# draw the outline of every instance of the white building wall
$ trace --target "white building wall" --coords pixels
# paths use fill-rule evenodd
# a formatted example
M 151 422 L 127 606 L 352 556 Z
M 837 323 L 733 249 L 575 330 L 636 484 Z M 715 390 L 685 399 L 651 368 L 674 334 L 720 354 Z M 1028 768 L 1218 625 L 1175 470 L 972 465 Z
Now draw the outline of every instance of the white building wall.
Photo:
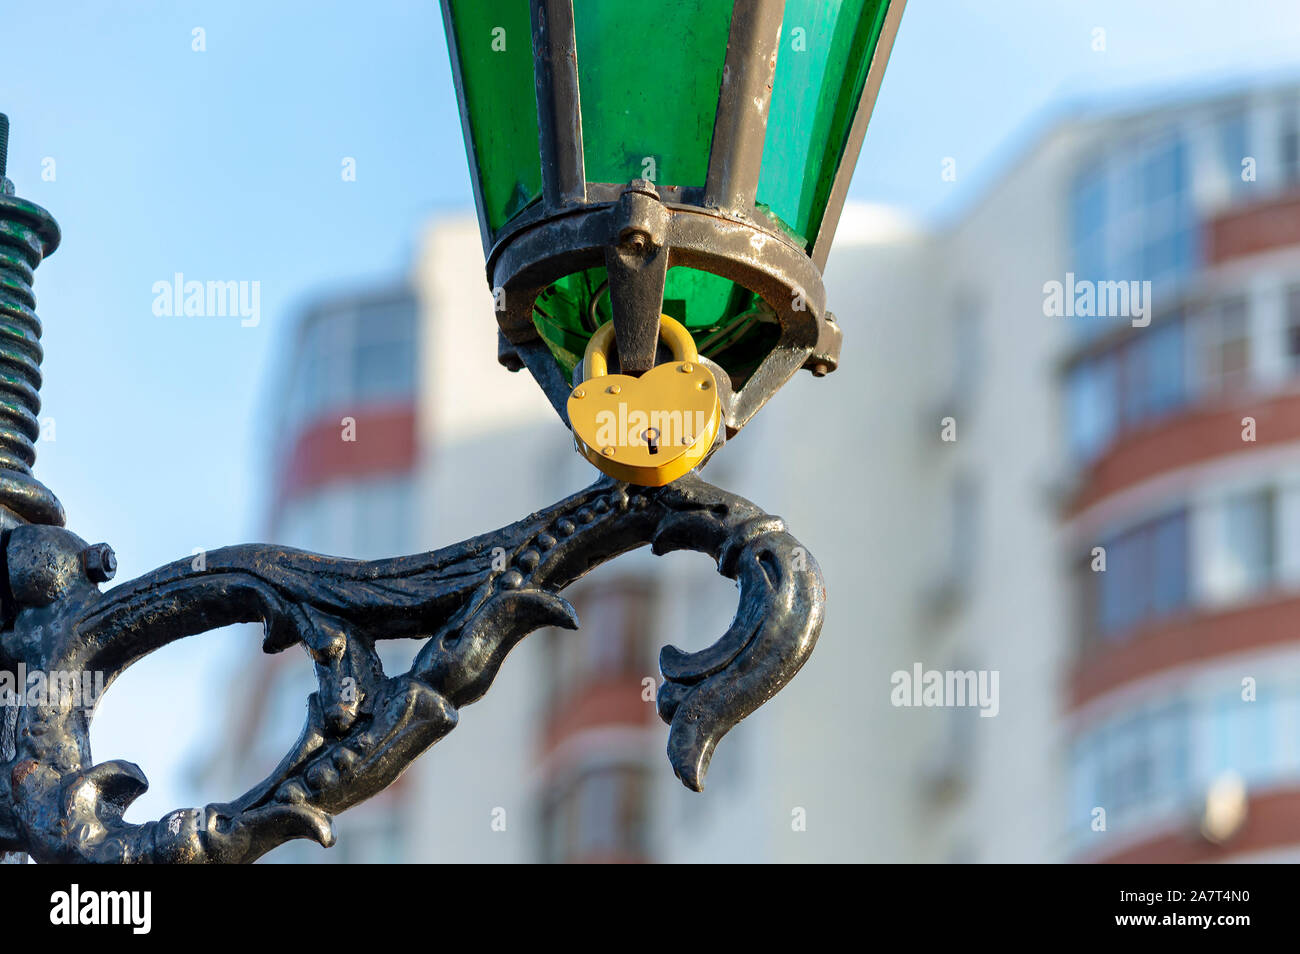
M 917 660 L 916 629 L 923 596 L 917 583 L 938 576 L 934 555 L 941 550 L 929 512 L 933 503 L 924 474 L 929 435 L 938 435 L 927 420 L 937 403 L 930 358 L 940 314 L 935 301 L 922 292 L 933 272 L 923 235 L 886 209 L 849 205 L 826 270 L 827 299 L 845 334 L 839 370 L 820 380 L 800 372 L 740 437 L 773 465 L 767 489 L 753 494 L 762 505 L 786 517 L 793 532 L 819 561 L 827 586 L 826 621 L 817 648 L 801 673 L 767 708 L 777 743 L 765 758 L 776 781 L 767 812 L 775 834 L 771 860 L 906 861 L 915 859 L 918 781 L 925 769 L 925 737 L 941 717 L 935 710 L 894 708 L 890 703 L 890 675 Z M 807 831 L 793 832 L 791 812 L 806 809 Z
M 1071 616 L 1065 584 L 1066 563 L 1058 542 L 1057 490 L 1065 470 L 1057 359 L 1069 336 L 1067 320 L 1043 315 L 1044 282 L 1065 280 L 1066 190 L 1080 143 L 1059 132 L 1012 166 L 997 186 L 938 243 L 928 288 L 942 309 L 966 297 L 978 302 L 980 371 L 968 407 L 957 409 L 958 441 L 931 449 L 935 482 L 969 478 L 978 487 L 974 576 L 948 628 L 931 634 L 937 645 L 924 660 L 931 666 L 996 670 L 999 674 L 999 709 L 996 717 L 975 717 L 965 797 L 933 812 L 934 839 L 915 833 L 932 861 L 1029 862 L 1055 859 L 1062 825 L 1064 755 L 1058 730 Z

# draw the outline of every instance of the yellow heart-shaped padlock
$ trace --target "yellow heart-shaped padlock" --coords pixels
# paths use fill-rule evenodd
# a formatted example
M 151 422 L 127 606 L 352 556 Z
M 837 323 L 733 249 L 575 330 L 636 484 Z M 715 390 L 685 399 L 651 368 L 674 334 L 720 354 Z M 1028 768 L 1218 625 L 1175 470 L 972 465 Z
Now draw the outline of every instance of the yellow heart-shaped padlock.
M 617 479 L 644 486 L 662 486 L 683 475 L 702 461 L 714 442 L 721 418 L 721 406 L 715 379 L 709 369 L 700 363 L 693 339 L 683 325 L 667 315 L 660 316 L 660 334 L 672 353 L 673 361 L 656 366 L 639 377 L 608 373 L 608 353 L 615 335 L 612 322 L 601 326 L 590 339 L 584 357 L 584 381 L 572 391 L 567 403 L 570 424 L 581 452 L 601 471 Z

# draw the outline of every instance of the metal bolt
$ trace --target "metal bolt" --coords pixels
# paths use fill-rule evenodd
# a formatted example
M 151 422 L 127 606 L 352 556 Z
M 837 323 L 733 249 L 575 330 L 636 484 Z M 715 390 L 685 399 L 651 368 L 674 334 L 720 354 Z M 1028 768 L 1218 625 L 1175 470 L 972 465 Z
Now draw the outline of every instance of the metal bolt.
M 830 371 L 828 364 L 824 362 L 817 362 L 811 369 L 814 376 L 819 378 L 825 376 Z
M 117 562 L 115 554 L 111 546 L 105 543 L 100 543 L 88 547 L 82 554 L 83 563 L 87 576 L 95 583 L 107 582 L 113 578 L 117 569 Z

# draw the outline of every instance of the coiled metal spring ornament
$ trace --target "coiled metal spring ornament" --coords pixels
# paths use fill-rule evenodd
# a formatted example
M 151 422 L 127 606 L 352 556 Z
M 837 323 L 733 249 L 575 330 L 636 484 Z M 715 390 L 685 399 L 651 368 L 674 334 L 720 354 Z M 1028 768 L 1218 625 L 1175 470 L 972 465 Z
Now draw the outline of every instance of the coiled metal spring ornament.
M 32 286 L 35 268 L 60 245 L 60 230 L 47 210 L 14 195 L 14 186 L 6 176 L 9 119 L 0 113 L 0 504 L 24 522 L 63 525 L 63 509 L 55 495 L 32 475 L 39 424 L 42 349 L 40 321 L 35 311 L 36 301 Z

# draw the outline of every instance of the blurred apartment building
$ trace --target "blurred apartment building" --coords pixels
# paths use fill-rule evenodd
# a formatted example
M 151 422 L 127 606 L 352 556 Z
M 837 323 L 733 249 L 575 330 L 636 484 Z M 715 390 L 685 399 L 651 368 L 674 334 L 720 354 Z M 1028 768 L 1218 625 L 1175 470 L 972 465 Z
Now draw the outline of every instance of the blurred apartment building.
M 1126 322 L 1081 322 L 1061 361 L 1073 478 L 1065 502 L 1063 531 L 1074 564 L 1075 634 L 1066 694 L 1072 819 L 1105 806 L 1108 831 L 1071 838 L 1072 857 L 1110 861 L 1300 860 L 1300 88 L 1286 86 L 1180 105 L 1081 126 L 1079 163 L 1067 189 L 1069 262 L 1082 278 L 1134 276 L 1153 281 L 1153 321 L 1143 329 Z M 1093 572 L 1091 552 L 1099 545 L 1106 553 L 1106 572 Z
M 698 649 L 725 631 L 736 593 L 703 555 L 629 553 L 569 590 L 583 629 L 535 634 L 511 654 L 491 692 L 389 792 L 340 816 L 336 849 L 290 844 L 270 856 L 282 860 L 489 861 L 1175 861 L 1300 859 L 1300 86 L 1279 86 L 1067 117 L 1037 137 L 975 202 L 946 225 L 925 232 L 886 207 L 849 205 L 827 271 L 828 299 L 846 333 L 840 371 L 820 381 L 800 373 L 704 471 L 704 477 L 782 515 L 824 568 L 828 618 L 816 653 L 790 686 L 722 741 L 702 796 L 683 790 L 664 758 L 666 732 L 642 690 L 663 643 Z M 430 223 L 409 286 L 325 301 L 305 312 L 273 405 L 273 500 L 269 540 L 366 559 L 445 545 L 510 522 L 583 487 L 596 477 L 530 378 L 500 369 L 476 223 L 455 216 Z M 272 766 L 300 727 L 312 669 L 296 651 L 261 665 L 231 692 L 232 742 L 211 766 L 204 786 L 250 784 Z M 925 669 L 998 672 L 996 716 L 970 708 L 910 708 L 891 703 L 891 678 L 919 664 Z M 1045 314 L 1046 284 L 1151 281 L 1145 316 L 1055 317 Z M 393 646 L 384 660 L 405 669 L 412 647 Z
M 945 515 L 952 567 L 924 602 L 934 622 L 916 627 L 956 667 L 1000 670 L 999 716 L 952 726 L 949 759 L 911 837 L 919 859 L 1125 861 L 1296 860 L 1300 854 L 1300 320 L 1300 86 L 1281 85 L 1072 115 L 1036 138 L 967 212 L 928 241 L 928 284 L 915 291 L 939 311 L 926 319 L 936 358 L 947 345 L 951 378 L 931 419 L 955 418 L 959 437 L 923 466 L 930 504 Z M 1119 281 L 1148 299 L 1107 318 L 1076 297 L 1073 317 L 1050 317 L 1053 286 L 1100 291 Z

